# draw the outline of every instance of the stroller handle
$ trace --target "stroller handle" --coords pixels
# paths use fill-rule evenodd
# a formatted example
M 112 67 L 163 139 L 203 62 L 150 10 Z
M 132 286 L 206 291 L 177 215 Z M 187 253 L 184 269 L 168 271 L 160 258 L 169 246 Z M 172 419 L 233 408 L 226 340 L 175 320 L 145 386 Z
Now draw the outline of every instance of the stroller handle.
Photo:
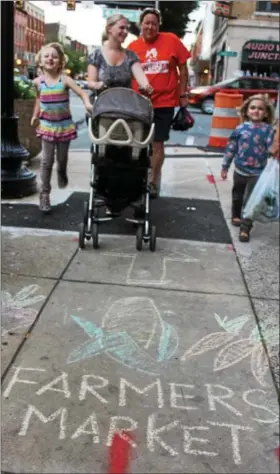
M 124 119 L 119 118 L 111 125 L 103 137 L 99 138 L 94 135 L 92 131 L 92 119 L 93 118 L 89 117 L 88 124 L 88 128 L 89 136 L 92 141 L 97 144 L 109 144 L 123 146 L 136 146 L 142 148 L 146 147 L 150 142 L 153 136 L 154 130 L 154 123 L 152 124 L 148 135 L 146 139 L 142 142 L 135 139 L 133 136 L 130 128 Z M 111 134 L 120 123 L 124 128 L 128 136 L 127 140 L 118 140 L 110 138 Z

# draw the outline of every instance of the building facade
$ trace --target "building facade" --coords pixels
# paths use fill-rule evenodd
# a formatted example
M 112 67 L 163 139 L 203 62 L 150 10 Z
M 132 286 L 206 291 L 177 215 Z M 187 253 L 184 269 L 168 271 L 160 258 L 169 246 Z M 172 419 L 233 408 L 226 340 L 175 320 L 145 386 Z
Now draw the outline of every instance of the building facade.
M 38 7 L 27 1 L 25 7 L 27 14 L 26 44 L 25 57 L 27 65 L 28 72 L 32 77 L 36 72 L 36 56 L 42 47 L 44 43 L 45 39 L 45 19 L 44 10 Z
M 214 2 L 214 12 L 217 11 L 217 5 L 226 3 L 229 4 L 229 14 L 224 16 L 215 15 L 213 36 L 211 47 L 211 68 L 212 82 L 216 82 L 233 77 L 242 73 L 250 75 L 257 75 L 273 77 L 280 76 L 280 53 L 279 30 L 279 22 L 280 2 L 275 0 L 265 1 L 256 1 L 251 1 Z
M 54 23 L 47 23 L 45 26 L 45 34 L 47 42 L 59 42 L 63 44 L 67 41 L 67 29 L 66 25 L 64 25 L 58 22 Z
M 214 23 L 214 16 L 212 10 L 212 6 L 213 2 L 209 1 L 205 4 L 204 17 L 199 23 L 195 32 L 196 38 L 194 44 L 192 48 L 192 58 L 190 64 L 194 72 L 195 76 L 195 85 L 207 85 L 210 81 L 210 69 L 211 47 L 211 42 L 213 33 Z
M 71 49 L 83 56 L 86 56 L 87 54 L 87 46 L 75 40 L 72 40 L 71 43 Z
M 24 64 L 24 55 L 26 48 L 26 40 L 27 18 L 27 12 L 23 10 L 20 10 L 15 7 L 14 10 L 14 55 L 17 65 Z

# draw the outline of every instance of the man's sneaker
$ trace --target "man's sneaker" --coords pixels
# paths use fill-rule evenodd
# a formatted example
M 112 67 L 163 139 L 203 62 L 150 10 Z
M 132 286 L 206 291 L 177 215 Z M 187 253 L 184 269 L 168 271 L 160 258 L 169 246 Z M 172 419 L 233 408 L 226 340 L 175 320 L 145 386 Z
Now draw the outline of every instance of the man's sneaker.
M 39 207 L 42 212 L 47 214 L 51 212 L 51 208 L 49 194 L 45 193 L 40 193 L 40 195 L 39 199 L 40 199 L 39 203 Z
M 68 183 L 68 178 L 66 172 L 67 171 L 57 171 L 58 185 L 59 189 L 67 187 Z

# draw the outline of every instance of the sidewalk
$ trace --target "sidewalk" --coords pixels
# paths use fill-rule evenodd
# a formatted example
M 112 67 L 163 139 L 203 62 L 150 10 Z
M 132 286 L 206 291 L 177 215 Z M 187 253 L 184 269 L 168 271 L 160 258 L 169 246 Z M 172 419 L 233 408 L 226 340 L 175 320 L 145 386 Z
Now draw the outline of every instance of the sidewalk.
M 179 215 L 174 204 L 174 225 L 167 215 L 169 229 L 161 228 L 162 235 L 174 235 L 178 217 L 184 224 L 179 229 L 191 238 L 159 238 L 156 252 L 136 252 L 134 235 L 101 235 L 101 250 L 94 251 L 90 242 L 84 252 L 77 249 L 77 232 L 37 228 L 27 218 L 33 202 L 37 204 L 38 196 L 28 198 L 17 207 L 16 202 L 3 204 L 5 218 L 2 236 L 3 335 L 1 352 L 4 380 L 2 402 L 2 470 L 12 473 L 107 473 L 115 433 L 119 433 L 131 448 L 129 473 L 278 473 L 279 467 L 274 451 L 279 444 L 277 387 L 279 370 L 278 347 L 279 322 L 279 230 L 277 224 L 268 226 L 256 225 L 250 244 L 240 244 L 229 222 L 231 179 L 223 183 L 219 177 L 221 159 L 210 156 L 193 159 L 189 148 L 187 159 L 173 157 L 166 160 L 162 179 L 161 198 L 167 204 L 170 196 L 182 203 Z M 88 192 L 89 170 L 89 153 L 71 153 L 69 173 L 71 180 L 69 190 L 56 190 L 55 175 L 53 180 L 54 204 L 63 205 L 74 192 Z M 204 216 L 203 202 L 213 209 L 220 205 L 226 220 L 221 238 L 212 232 L 201 234 L 216 216 Z M 7 216 L 26 204 L 26 228 Z M 198 224 L 195 217 L 205 225 L 194 239 Z M 194 202 L 196 207 L 186 207 L 186 202 Z M 226 236 L 229 229 L 232 245 Z

